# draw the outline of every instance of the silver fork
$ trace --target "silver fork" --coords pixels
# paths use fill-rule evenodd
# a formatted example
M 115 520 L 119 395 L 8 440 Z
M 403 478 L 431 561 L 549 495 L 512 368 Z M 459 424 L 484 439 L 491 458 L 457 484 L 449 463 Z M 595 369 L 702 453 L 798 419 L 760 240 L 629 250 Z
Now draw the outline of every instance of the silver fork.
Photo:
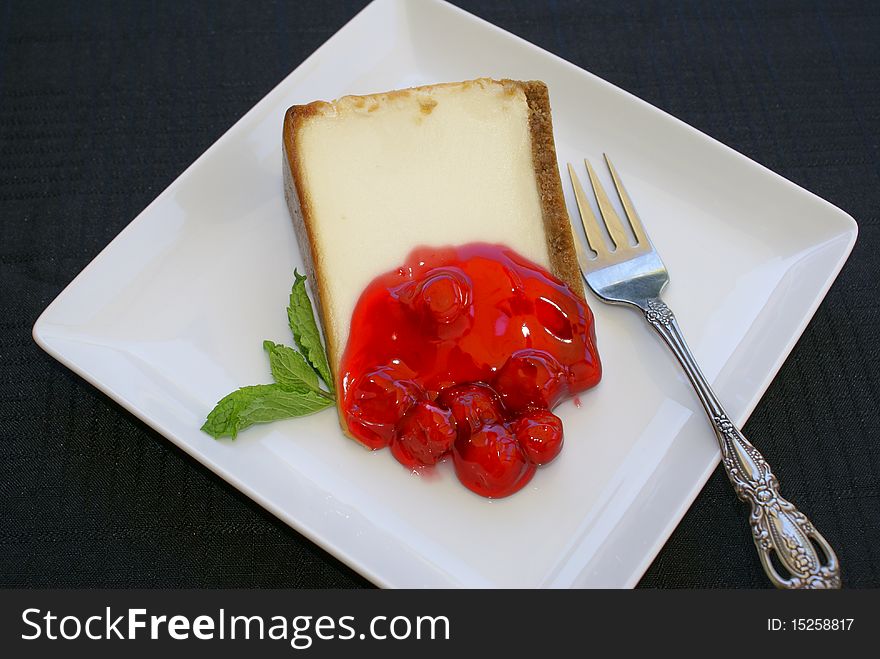
M 603 221 L 614 248 L 610 249 L 573 167 L 569 163 L 568 168 L 587 241 L 595 256 L 589 256 L 575 239 L 582 274 L 590 289 L 604 302 L 626 305 L 641 312 L 669 347 L 683 367 L 703 406 L 715 431 L 720 446 L 723 466 L 739 498 L 751 505 L 750 523 L 754 542 L 764 569 L 776 588 L 792 589 L 841 588 L 839 562 L 832 548 L 802 512 L 780 495 L 778 482 L 764 458 L 731 421 L 700 369 L 684 338 L 672 312 L 659 296 L 670 279 L 665 266 L 655 250 L 615 169 L 606 154 L 605 160 L 635 240 L 633 245 L 620 217 L 616 212 L 589 161 L 584 161 Z

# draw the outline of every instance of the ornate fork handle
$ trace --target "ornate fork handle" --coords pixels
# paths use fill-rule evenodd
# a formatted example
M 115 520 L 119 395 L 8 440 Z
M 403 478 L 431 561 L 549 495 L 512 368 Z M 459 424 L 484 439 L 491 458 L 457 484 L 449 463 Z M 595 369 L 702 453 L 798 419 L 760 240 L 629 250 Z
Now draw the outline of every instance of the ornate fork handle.
M 778 481 L 763 456 L 742 434 L 730 420 L 698 366 L 669 307 L 659 298 L 648 299 L 642 308 L 648 321 L 669 346 L 684 369 L 708 415 L 718 438 L 725 470 L 739 498 L 751 505 L 750 523 L 754 542 L 765 571 L 777 588 L 792 589 L 841 588 L 839 563 L 833 549 L 802 512 L 780 495 Z M 783 576 L 770 560 L 774 551 L 779 562 L 789 574 Z M 824 559 L 817 550 L 816 545 L 821 549 Z

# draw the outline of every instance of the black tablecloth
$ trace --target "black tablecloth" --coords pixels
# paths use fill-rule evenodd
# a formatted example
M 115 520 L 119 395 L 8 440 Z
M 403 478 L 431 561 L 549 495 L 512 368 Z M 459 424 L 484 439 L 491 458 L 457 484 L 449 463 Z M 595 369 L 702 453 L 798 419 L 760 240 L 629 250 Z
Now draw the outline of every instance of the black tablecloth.
M 0 443 L 0 585 L 145 587 L 366 586 L 364 580 L 226 484 L 45 354 L 31 341 L 30 330 L 39 313 L 126 224 L 257 101 L 360 9 L 364 2 L 46 3 L 24 0 L 0 5 L 0 300 L 2 304 Z M 786 493 L 804 508 L 837 549 L 850 587 L 880 586 L 880 316 L 876 280 L 880 266 L 878 214 L 880 115 L 880 6 L 870 2 L 551 2 L 474 0 L 458 4 L 656 105 L 843 208 L 858 220 L 861 234 L 851 258 L 745 429 L 783 478 Z M 765 587 L 766 583 L 747 534 L 745 510 L 717 471 L 642 580 L 644 587 Z

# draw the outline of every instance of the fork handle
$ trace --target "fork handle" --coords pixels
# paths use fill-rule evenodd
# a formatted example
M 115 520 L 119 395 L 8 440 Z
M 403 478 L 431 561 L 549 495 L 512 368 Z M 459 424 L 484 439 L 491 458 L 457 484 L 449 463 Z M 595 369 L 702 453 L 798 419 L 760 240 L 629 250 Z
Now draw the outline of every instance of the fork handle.
M 778 481 L 765 459 L 730 420 L 695 360 L 669 307 L 659 298 L 648 299 L 642 309 L 647 320 L 669 346 L 684 369 L 710 419 L 720 446 L 723 466 L 739 498 L 751 506 L 750 523 L 754 542 L 764 569 L 773 584 L 780 589 L 817 589 L 841 587 L 839 561 L 830 545 L 803 513 L 780 495 Z M 781 574 L 771 559 L 774 552 L 787 575 Z M 816 550 L 817 545 L 824 557 Z

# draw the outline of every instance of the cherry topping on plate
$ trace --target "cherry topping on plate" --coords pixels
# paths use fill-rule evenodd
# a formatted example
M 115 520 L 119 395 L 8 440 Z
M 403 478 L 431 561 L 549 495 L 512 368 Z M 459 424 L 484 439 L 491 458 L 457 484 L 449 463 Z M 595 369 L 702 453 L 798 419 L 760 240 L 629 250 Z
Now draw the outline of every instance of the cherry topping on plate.
M 473 243 L 459 246 L 424 246 L 415 248 L 402 263 L 371 281 L 358 299 L 352 314 L 347 343 L 338 365 L 340 408 L 351 436 L 372 449 L 390 445 L 397 459 L 416 470 L 442 459 L 444 447 L 452 435 L 457 435 L 453 452 L 456 472 L 468 487 L 489 497 L 506 496 L 529 480 L 537 464 L 550 460 L 562 439 L 553 439 L 554 417 L 540 417 L 538 410 L 549 411 L 565 397 L 575 395 L 599 383 L 602 365 L 596 352 L 592 313 L 578 292 L 542 267 L 500 244 Z M 534 412 L 531 424 L 517 420 Z
M 441 459 L 450 451 L 457 436 L 455 419 L 449 410 L 427 401 L 422 401 L 415 404 L 398 423 L 397 431 L 391 446 L 392 453 L 399 462 L 411 468 L 436 464 Z
M 560 453 L 563 443 L 563 431 L 561 419 L 548 410 L 537 409 L 525 413 L 517 419 L 514 425 L 515 435 L 528 459 L 536 465 L 543 465 L 553 460 Z
M 500 369 L 495 377 L 494 388 L 499 393 L 504 404 L 511 411 L 518 412 L 536 408 L 550 409 L 560 402 L 568 392 L 564 369 L 552 355 L 545 351 L 525 349 L 515 352 Z
M 467 435 L 460 435 L 453 446 L 453 457 L 456 474 L 463 485 L 479 495 L 490 498 L 500 498 L 508 496 L 516 492 L 529 482 L 535 471 L 535 465 L 529 462 L 517 440 L 505 426 L 493 423 Z

